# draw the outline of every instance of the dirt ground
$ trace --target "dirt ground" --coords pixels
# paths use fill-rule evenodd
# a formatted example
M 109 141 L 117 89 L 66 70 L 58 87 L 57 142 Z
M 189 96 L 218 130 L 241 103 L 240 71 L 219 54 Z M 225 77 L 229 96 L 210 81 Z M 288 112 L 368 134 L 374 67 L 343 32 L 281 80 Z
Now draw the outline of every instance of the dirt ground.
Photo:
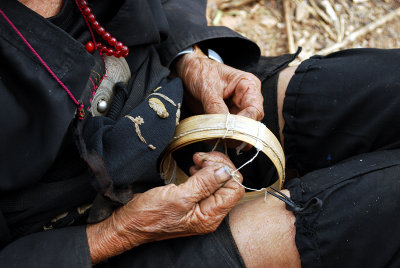
M 237 31 L 256 42 L 261 48 L 263 55 L 270 56 L 291 52 L 299 46 L 303 47 L 303 52 L 299 55 L 299 60 L 303 60 L 314 54 L 324 54 L 346 48 L 370 47 L 387 48 L 400 48 L 400 0 L 320 0 L 208 0 L 208 19 L 210 25 L 224 25 Z

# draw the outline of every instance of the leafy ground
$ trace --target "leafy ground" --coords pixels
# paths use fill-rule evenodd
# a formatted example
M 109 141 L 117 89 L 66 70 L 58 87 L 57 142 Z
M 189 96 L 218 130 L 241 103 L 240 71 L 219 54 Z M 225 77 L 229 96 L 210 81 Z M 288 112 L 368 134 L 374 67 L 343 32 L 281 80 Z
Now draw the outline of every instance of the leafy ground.
M 232 0 L 208 0 L 208 19 L 210 25 L 222 25 L 230 27 L 258 43 L 262 50 L 262 54 L 268 56 L 290 52 L 298 46 L 303 46 L 303 51 L 299 57 L 300 61 L 315 53 L 324 54 L 345 48 L 362 47 L 395 48 L 400 47 L 400 0 L 377 0 L 373 1 L 363 0 Z

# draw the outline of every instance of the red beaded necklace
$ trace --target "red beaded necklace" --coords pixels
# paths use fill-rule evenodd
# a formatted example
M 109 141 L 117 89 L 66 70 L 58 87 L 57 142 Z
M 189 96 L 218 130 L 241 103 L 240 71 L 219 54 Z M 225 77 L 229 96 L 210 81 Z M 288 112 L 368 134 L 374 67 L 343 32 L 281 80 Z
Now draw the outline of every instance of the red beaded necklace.
M 118 58 L 121 57 L 127 57 L 129 53 L 129 50 L 127 46 L 123 45 L 123 43 L 119 41 L 108 32 L 100 25 L 88 4 L 85 0 L 75 0 L 76 3 L 82 14 L 88 26 L 92 36 L 93 42 L 91 41 L 87 42 L 85 46 L 86 50 L 92 54 L 97 47 L 100 54 L 105 54 L 109 56 L 114 56 Z M 100 43 L 96 43 L 96 42 L 91 26 L 95 30 L 97 34 L 101 36 L 103 40 L 105 40 L 110 46 L 115 48 L 110 48 Z

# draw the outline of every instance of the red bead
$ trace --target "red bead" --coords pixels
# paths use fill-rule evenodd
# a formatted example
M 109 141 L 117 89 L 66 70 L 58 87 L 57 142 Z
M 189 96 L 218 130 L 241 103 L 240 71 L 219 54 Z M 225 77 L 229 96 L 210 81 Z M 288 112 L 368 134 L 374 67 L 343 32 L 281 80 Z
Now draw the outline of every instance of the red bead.
M 99 27 L 96 29 L 95 28 L 96 32 L 100 35 L 103 35 L 105 32 L 105 28 L 101 26 Z
M 103 47 L 104 47 L 101 43 L 97 43 L 97 49 L 100 51 L 102 51 Z
M 129 50 L 127 46 L 123 46 L 122 50 L 121 48 L 121 53 L 124 54 L 125 53 L 129 53 Z
M 116 50 L 119 50 L 117 51 L 122 50 L 123 46 L 122 42 L 118 41 L 118 43 L 117 41 L 115 46 Z
M 93 22 L 92 25 L 95 30 L 97 30 L 100 26 L 100 24 L 97 20 Z
M 105 32 L 102 36 L 103 39 L 108 42 L 110 40 L 111 36 L 111 34 L 107 32 Z
M 108 49 L 107 48 L 103 46 L 101 50 L 98 50 L 102 53 L 100 54 L 105 54 L 106 53 Z
M 92 41 L 88 41 L 90 42 L 87 42 L 85 46 L 86 50 L 90 53 L 93 53 L 95 49 L 95 47 Z
M 127 57 L 129 53 L 129 50 L 127 46 L 123 45 L 123 43 L 119 41 L 114 37 L 112 37 L 110 33 L 106 32 L 105 28 L 100 25 L 88 4 L 86 0 L 76 0 L 81 9 L 83 15 L 90 23 L 90 24 L 98 35 L 100 35 L 110 46 L 116 49 L 108 48 L 104 45 L 100 43 L 97 44 L 97 48 L 100 53 L 110 56 L 114 55 L 116 57 Z M 85 47 L 88 52 L 93 53 L 96 48 L 92 41 L 86 43 Z
M 121 51 L 116 51 L 114 54 L 114 55 L 116 58 L 120 58 L 121 56 Z
M 89 16 L 92 12 L 92 10 L 88 7 L 87 6 L 83 9 L 83 13 L 87 16 Z
M 121 51 L 121 57 L 127 57 L 129 54 L 129 50 L 125 51 Z
M 115 37 L 111 37 L 108 41 L 109 45 L 111 46 L 115 46 L 117 41 Z
M 87 16 L 88 21 L 92 23 L 96 20 L 96 18 L 94 14 L 91 14 Z
M 114 50 L 112 49 L 108 49 L 107 48 L 106 55 L 111 56 L 114 54 Z

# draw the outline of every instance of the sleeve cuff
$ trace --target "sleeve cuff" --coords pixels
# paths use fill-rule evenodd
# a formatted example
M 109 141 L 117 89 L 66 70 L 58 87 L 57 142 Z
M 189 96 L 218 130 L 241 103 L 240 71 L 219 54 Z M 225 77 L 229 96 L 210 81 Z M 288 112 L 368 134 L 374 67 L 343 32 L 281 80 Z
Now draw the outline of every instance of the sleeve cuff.
M 216 61 L 220 63 L 224 63 L 223 59 L 221 57 L 218 53 L 211 49 L 208 49 L 208 53 L 207 53 L 209 58 Z M 183 54 L 188 54 L 193 53 L 194 49 L 193 46 L 189 46 L 180 52 L 175 56 L 173 60 L 177 59 L 180 56 L 185 55 Z

